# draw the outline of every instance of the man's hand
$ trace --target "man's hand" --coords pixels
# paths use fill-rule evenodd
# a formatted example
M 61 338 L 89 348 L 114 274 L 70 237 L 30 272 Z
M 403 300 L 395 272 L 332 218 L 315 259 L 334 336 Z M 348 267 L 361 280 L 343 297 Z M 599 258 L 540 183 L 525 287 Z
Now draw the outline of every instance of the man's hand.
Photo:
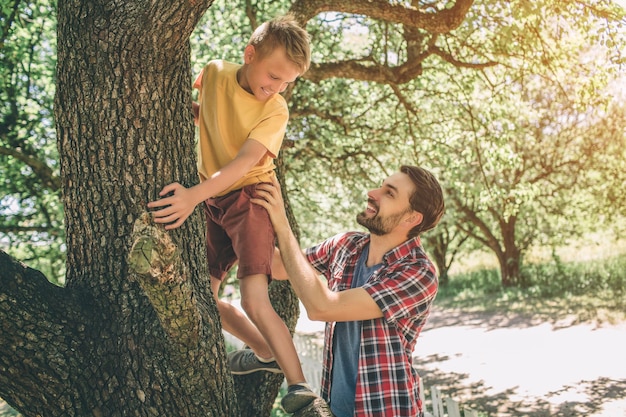
M 183 224 L 187 217 L 189 217 L 197 204 L 193 198 L 193 192 L 178 183 L 173 183 L 164 187 L 159 194 L 161 197 L 171 193 L 170 196 L 148 203 L 148 208 L 162 208 L 151 213 L 155 223 L 172 223 L 166 225 L 164 229 L 168 230 L 175 229 Z
M 265 183 L 258 184 L 256 188 L 256 197 L 251 199 L 250 201 L 265 208 L 268 213 L 276 234 L 278 234 L 291 231 L 284 205 L 284 200 L 280 189 L 280 185 L 276 177 L 272 177 L 272 184 Z

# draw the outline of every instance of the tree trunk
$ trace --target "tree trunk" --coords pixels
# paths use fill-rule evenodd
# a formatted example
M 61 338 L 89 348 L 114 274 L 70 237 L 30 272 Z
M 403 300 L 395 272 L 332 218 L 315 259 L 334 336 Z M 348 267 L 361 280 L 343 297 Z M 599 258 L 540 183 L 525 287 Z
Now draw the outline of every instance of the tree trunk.
M 447 286 L 449 282 L 449 278 L 448 271 L 449 269 L 447 260 L 450 241 L 446 238 L 448 237 L 447 231 L 436 233 L 437 234 L 427 235 L 424 239 L 426 245 L 425 249 L 429 252 L 437 268 L 439 277 L 438 278 L 440 286 Z
M 520 269 L 521 261 L 521 251 L 516 243 L 515 234 L 517 217 L 511 216 L 505 220 L 500 218 L 500 227 L 504 246 L 503 250 L 497 252 L 501 274 L 501 280 L 503 287 L 512 287 L 524 285 L 522 278 Z
M 145 203 L 156 198 L 162 186 L 176 180 L 188 186 L 196 182 L 194 132 L 191 112 L 189 35 L 211 0 L 193 2 L 141 1 L 108 3 L 77 0 L 58 2 L 58 79 L 55 103 L 67 232 L 67 285 L 64 289 L 49 284 L 44 277 L 1 254 L 0 317 L 3 341 L 0 347 L 0 396 L 26 416 L 239 416 L 233 382 L 226 365 L 220 321 L 211 294 L 204 252 L 203 223 L 198 209 L 179 230 L 169 233 L 151 223 Z
M 517 287 L 522 284 L 521 280 L 520 267 L 520 260 L 519 256 L 515 257 L 505 253 L 505 257 L 499 261 L 503 287 Z

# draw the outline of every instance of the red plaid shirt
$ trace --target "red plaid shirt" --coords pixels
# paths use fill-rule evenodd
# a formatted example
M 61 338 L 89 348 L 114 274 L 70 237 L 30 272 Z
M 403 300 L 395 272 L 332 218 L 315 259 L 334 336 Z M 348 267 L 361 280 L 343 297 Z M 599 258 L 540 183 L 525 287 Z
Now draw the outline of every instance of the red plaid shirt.
M 363 287 L 377 303 L 383 313 L 383 318 L 362 321 L 355 404 L 355 417 L 416 417 L 422 415 L 422 405 L 418 394 L 419 376 L 412 366 L 412 353 L 419 334 L 425 323 L 438 288 L 438 281 L 434 266 L 423 251 L 419 238 L 413 238 L 385 254 L 382 267 L 376 271 Z M 350 288 L 356 264 L 364 246 L 370 239 L 368 234 L 350 232 L 333 237 L 306 251 L 309 262 L 327 279 L 329 288 L 334 291 L 342 291 Z M 331 372 L 333 363 L 332 344 L 335 322 L 326 323 L 321 396 L 328 401 L 330 396 Z

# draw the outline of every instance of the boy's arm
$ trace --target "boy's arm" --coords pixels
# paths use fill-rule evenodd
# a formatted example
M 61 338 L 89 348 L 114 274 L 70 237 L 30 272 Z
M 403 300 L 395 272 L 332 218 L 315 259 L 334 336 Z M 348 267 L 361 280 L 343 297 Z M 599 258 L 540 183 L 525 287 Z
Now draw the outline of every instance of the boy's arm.
M 253 139 L 247 139 L 235 158 L 210 178 L 192 187 L 187 188 L 178 183 L 172 183 L 164 187 L 158 195 L 164 196 L 172 192 L 170 196 L 148 203 L 148 208 L 161 208 L 152 213 L 155 223 L 171 223 L 165 226 L 166 231 L 179 227 L 193 211 L 198 204 L 222 192 L 250 171 L 268 151 L 261 143 Z
M 204 72 L 204 67 L 198 75 L 192 86 L 193 89 L 198 89 L 198 102 L 192 102 L 192 111 L 194 118 L 194 123 L 197 127 L 199 124 L 199 107 L 200 107 L 199 103 L 202 97 L 202 80 Z
M 199 124 L 199 103 L 195 102 L 192 102 L 192 111 L 194 119 L 194 123 L 197 127 Z
M 273 184 L 260 184 L 257 188 L 258 198 L 250 199 L 253 203 L 263 206 L 267 210 L 275 230 L 279 246 L 282 262 L 276 266 L 276 272 L 279 276 L 283 267 L 298 297 L 304 305 L 311 320 L 326 321 L 345 321 L 362 320 L 383 317 L 383 313 L 377 304 L 364 288 L 356 288 L 338 292 L 332 292 L 318 276 L 317 271 L 310 265 L 302 252 L 289 224 L 284 208 L 284 204 L 277 179 L 273 178 Z

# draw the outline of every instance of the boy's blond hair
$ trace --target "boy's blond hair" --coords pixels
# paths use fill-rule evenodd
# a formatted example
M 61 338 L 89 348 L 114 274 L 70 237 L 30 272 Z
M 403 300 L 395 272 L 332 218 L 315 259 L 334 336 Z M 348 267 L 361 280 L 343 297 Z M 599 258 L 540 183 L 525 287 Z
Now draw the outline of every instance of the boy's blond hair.
M 308 33 L 300 26 L 291 14 L 277 17 L 260 25 L 253 33 L 248 44 L 254 46 L 256 52 L 261 58 L 269 55 L 275 49 L 281 46 L 285 48 L 287 58 L 297 66 L 300 70 L 300 75 L 304 74 L 309 68 L 311 56 Z

